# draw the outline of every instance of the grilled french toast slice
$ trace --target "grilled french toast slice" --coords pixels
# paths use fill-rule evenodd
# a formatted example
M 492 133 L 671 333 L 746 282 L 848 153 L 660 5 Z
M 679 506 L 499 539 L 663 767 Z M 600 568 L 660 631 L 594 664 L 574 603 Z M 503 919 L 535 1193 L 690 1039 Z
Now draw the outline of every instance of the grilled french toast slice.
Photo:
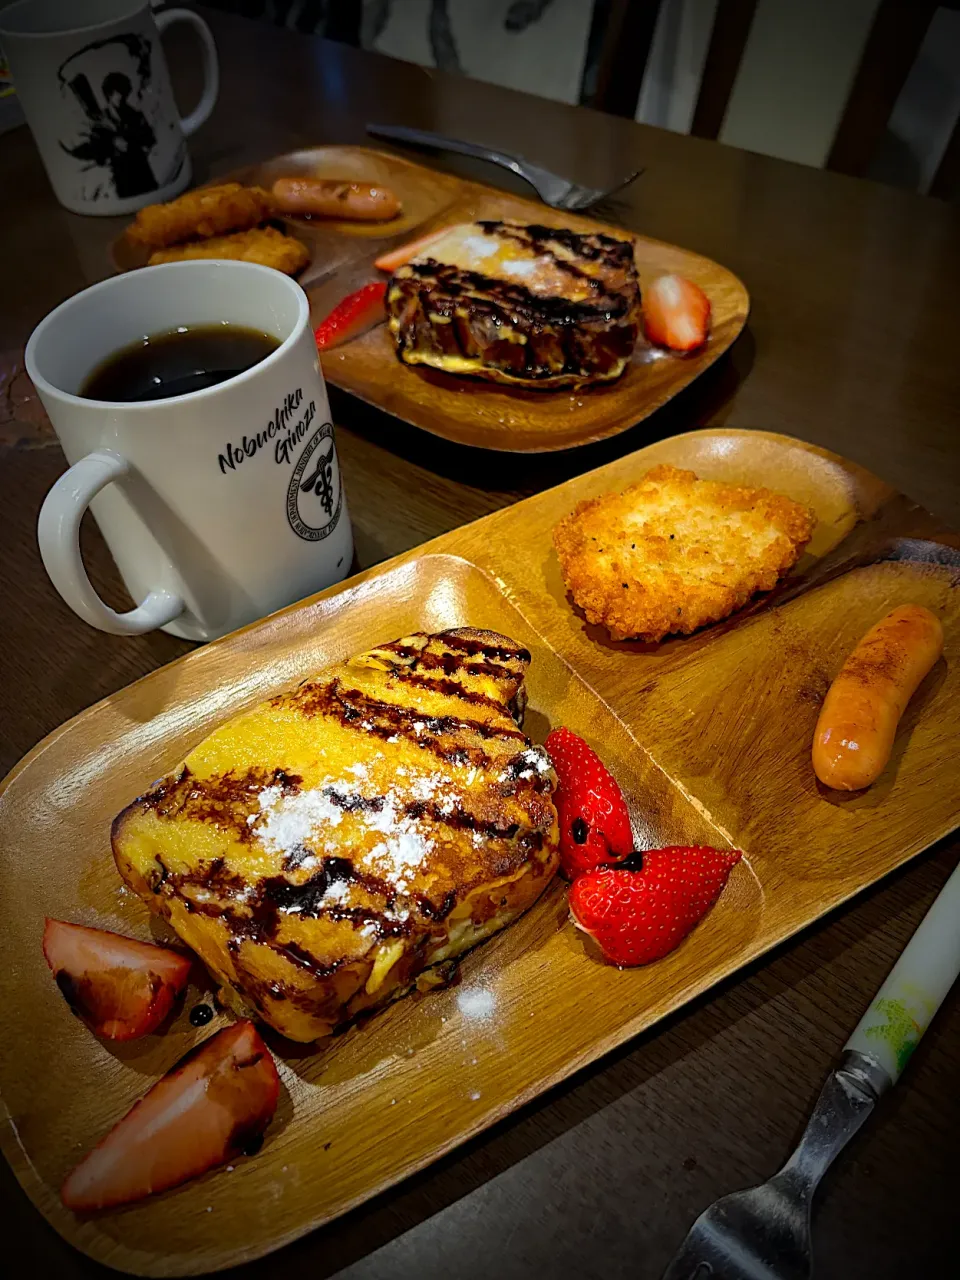
M 354 657 L 231 719 L 198 745 L 176 771 L 126 808 L 113 823 L 113 852 L 122 878 L 201 957 L 234 1007 L 258 1016 L 292 1040 L 310 1042 L 409 989 L 423 969 L 459 954 L 512 922 L 535 901 L 554 875 L 559 858 L 554 776 L 548 757 L 518 727 L 530 654 L 506 636 L 470 628 L 430 635 L 420 632 Z
M 389 326 L 401 361 L 515 386 L 550 389 L 614 380 L 622 374 L 636 344 L 640 326 L 640 292 L 631 242 L 603 235 L 504 221 L 486 220 L 455 226 L 391 276 L 386 297 Z

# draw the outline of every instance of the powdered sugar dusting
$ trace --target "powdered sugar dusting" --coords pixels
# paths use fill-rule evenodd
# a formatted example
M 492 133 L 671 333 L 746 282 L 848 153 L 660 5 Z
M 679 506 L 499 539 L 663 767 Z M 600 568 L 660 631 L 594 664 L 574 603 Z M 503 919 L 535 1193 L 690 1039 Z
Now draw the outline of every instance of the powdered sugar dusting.
M 441 772 L 427 775 L 421 775 L 415 778 L 411 785 L 411 792 L 415 799 L 426 800 L 434 799 L 442 787 L 447 784 L 447 780 Z
M 502 270 L 506 273 L 518 277 L 528 277 L 532 275 L 536 272 L 538 265 L 538 260 L 522 259 L 516 260 L 507 260 L 502 263 Z
M 435 843 L 429 832 L 429 815 L 404 811 L 409 800 L 431 805 L 446 815 L 457 807 L 449 779 L 442 772 L 418 773 L 404 768 L 404 789 L 366 795 L 370 770 L 367 764 L 355 764 L 345 769 L 348 777 L 338 780 L 326 778 L 319 787 L 285 796 L 280 786 L 265 787 L 259 796 L 260 812 L 251 816 L 265 849 L 295 858 L 297 867 L 317 867 L 318 852 L 337 853 L 337 841 L 328 838 L 347 816 L 357 833 L 369 832 L 378 837 L 365 852 L 359 840 L 351 851 L 354 860 L 388 881 L 401 893 L 408 889 L 411 877 L 421 870 Z M 341 904 L 349 891 L 348 883 L 337 881 L 327 887 L 322 903 Z
M 538 775 L 544 775 L 550 772 L 554 766 L 545 750 L 541 747 L 531 746 L 514 758 L 510 765 L 509 773 L 520 778 L 528 779 Z
M 496 997 L 491 990 L 481 987 L 462 989 L 457 996 L 457 1005 L 460 1012 L 466 1017 L 484 1019 L 492 1016 L 496 1009 Z
M 495 255 L 500 247 L 496 238 L 483 235 L 468 235 L 462 242 L 463 249 L 471 256 L 482 259 Z
M 266 787 L 259 795 L 260 808 L 267 815 L 258 829 L 258 836 L 269 851 L 287 854 L 303 847 L 318 830 L 324 826 L 337 827 L 343 819 L 342 810 L 332 802 L 325 789 L 307 790 L 284 798 L 280 787 Z
M 362 819 L 368 827 L 384 836 L 363 859 L 376 870 L 397 882 L 397 888 L 406 887 L 406 881 L 399 878 L 421 867 L 426 857 L 434 846 L 434 842 L 420 830 L 418 820 L 399 811 L 395 794 L 388 793 L 379 812 L 364 812 Z
M 349 880 L 334 880 L 327 884 L 322 900 L 323 905 L 334 904 L 343 904 L 351 897 L 352 885 Z
M 258 802 L 261 811 L 265 811 L 276 806 L 283 795 L 283 791 L 281 786 L 275 784 L 266 787 L 259 793 Z

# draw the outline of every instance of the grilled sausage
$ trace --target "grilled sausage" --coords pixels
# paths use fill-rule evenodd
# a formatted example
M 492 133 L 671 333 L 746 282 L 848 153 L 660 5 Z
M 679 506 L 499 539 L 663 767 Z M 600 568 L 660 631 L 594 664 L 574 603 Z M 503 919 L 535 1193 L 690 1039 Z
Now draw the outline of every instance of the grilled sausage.
M 289 177 L 277 179 L 273 184 L 272 194 L 276 211 L 283 214 L 312 216 L 363 221 L 385 221 L 393 218 L 400 212 L 401 204 L 393 192 L 386 187 L 341 180 Z
M 812 754 L 813 768 L 820 781 L 830 788 L 850 791 L 868 787 L 877 779 L 889 761 L 897 726 L 911 696 L 943 651 L 943 631 L 939 619 L 925 607 L 910 604 L 897 607 L 868 631 L 848 658 L 829 689 L 816 726 Z

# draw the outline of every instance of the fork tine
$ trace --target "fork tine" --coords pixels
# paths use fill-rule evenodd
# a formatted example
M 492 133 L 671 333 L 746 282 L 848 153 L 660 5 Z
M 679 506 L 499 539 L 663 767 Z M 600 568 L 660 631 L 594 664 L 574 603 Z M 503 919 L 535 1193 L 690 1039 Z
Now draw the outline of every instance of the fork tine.
M 574 187 L 564 198 L 564 210 L 572 212 L 578 212 L 590 207 L 594 204 L 599 193 Z
M 630 174 L 617 184 L 608 190 L 590 189 L 572 183 L 569 192 L 564 195 L 562 205 L 558 202 L 554 206 L 575 212 L 606 203 L 611 197 L 632 183 L 644 170 L 637 170 Z
M 642 168 L 635 171 L 604 193 L 604 198 L 607 198 L 628 186 L 633 182 L 645 171 Z

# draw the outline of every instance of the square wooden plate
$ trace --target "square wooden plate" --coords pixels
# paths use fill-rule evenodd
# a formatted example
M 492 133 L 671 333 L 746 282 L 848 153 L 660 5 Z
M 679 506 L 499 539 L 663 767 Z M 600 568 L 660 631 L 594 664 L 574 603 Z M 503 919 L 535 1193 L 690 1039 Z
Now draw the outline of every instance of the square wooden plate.
M 766 433 L 716 430 L 669 439 L 477 522 L 179 660 L 92 707 L 45 739 L 9 776 L 0 795 L 0 1143 L 27 1193 L 60 1233 L 92 1258 L 137 1274 L 175 1276 L 215 1270 L 259 1256 L 331 1219 L 415 1171 L 681 1005 L 948 833 L 960 822 L 960 779 L 947 762 L 960 750 L 960 559 L 955 536 L 869 473 L 808 445 Z M 42 922 L 50 914 L 147 938 L 163 930 L 119 883 L 109 850 L 109 823 L 118 810 L 224 718 L 343 656 L 417 628 L 436 630 L 463 624 L 501 629 L 532 649 L 528 733 L 541 741 L 550 726 L 564 722 L 596 744 L 628 793 L 637 841 L 730 843 L 746 852 L 718 906 L 679 949 L 655 965 L 623 973 L 604 964 L 567 920 L 564 886 L 558 881 L 523 920 L 464 959 L 458 986 L 406 999 L 317 1049 L 270 1039 L 284 1081 L 280 1105 L 260 1154 L 137 1205 L 80 1219 L 62 1208 L 56 1191 L 69 1168 L 188 1047 L 211 1033 L 188 1025 L 195 988 L 165 1033 L 108 1048 L 70 1016 L 40 954 Z M 661 460 L 690 466 L 704 476 L 767 484 L 815 506 L 820 522 L 807 556 L 780 589 L 721 626 L 657 647 L 611 643 L 588 628 L 566 600 L 550 541 L 550 526 L 581 497 L 624 485 Z M 869 792 L 841 796 L 818 787 L 809 764 L 810 744 L 820 698 L 846 653 L 872 622 L 895 604 L 913 600 L 934 608 L 944 620 L 947 649 L 904 716 L 891 765 Z
M 221 178 L 269 187 L 278 176 L 302 174 L 388 184 L 402 200 L 403 212 L 390 223 L 372 224 L 285 219 L 289 230 L 309 245 L 312 260 L 298 278 L 309 296 L 314 325 L 318 324 L 341 298 L 379 275 L 372 264 L 379 254 L 438 227 L 482 218 L 511 219 L 585 231 L 598 231 L 633 241 L 642 290 L 655 276 L 674 271 L 697 282 L 712 301 L 710 338 L 703 350 L 684 357 L 652 349 L 641 339 L 626 373 L 615 383 L 574 392 L 514 389 L 400 364 L 385 325 L 323 355 L 323 370 L 328 382 L 420 428 L 461 444 L 514 452 L 552 451 L 577 446 L 615 435 L 649 416 L 702 373 L 733 343 L 746 322 L 750 299 L 742 283 L 730 271 L 699 255 L 581 215 L 562 213 L 545 205 L 433 170 L 388 153 L 357 147 L 317 147 L 281 156 Z M 114 244 L 114 261 L 122 271 L 143 265 L 147 255 L 123 236 Z

